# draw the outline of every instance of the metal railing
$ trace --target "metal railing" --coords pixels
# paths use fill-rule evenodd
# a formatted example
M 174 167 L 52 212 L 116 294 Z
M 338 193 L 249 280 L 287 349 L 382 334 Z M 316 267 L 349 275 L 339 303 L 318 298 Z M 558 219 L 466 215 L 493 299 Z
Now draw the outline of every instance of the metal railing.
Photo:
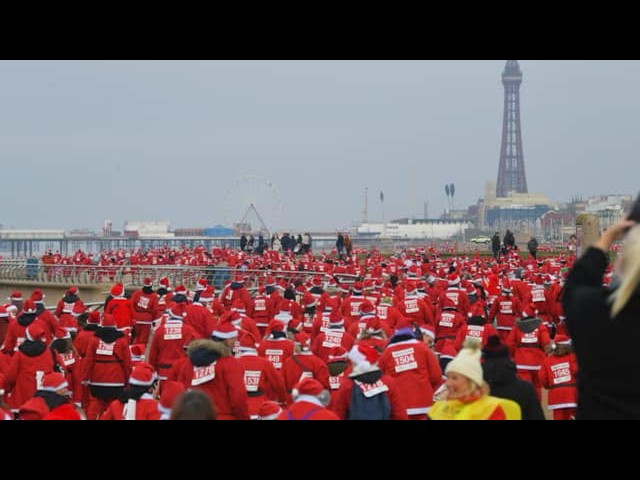
M 223 266 L 158 266 L 120 265 L 116 266 L 45 264 L 24 259 L 5 259 L 0 262 L 0 280 L 67 285 L 101 285 L 119 282 L 126 286 L 141 286 L 144 278 L 151 278 L 155 286 L 165 276 L 172 286 L 184 285 L 188 288 L 194 287 L 200 278 L 206 278 L 207 282 L 221 290 L 227 281 L 239 274 L 248 279 L 246 283 L 246 287 L 256 287 L 264 282 L 267 277 L 273 277 L 278 281 L 292 282 L 299 279 L 305 282 L 316 276 L 321 276 L 325 283 L 332 277 L 326 273 L 313 271 L 265 270 L 254 270 Z M 341 283 L 352 283 L 355 279 L 355 275 L 335 274 Z

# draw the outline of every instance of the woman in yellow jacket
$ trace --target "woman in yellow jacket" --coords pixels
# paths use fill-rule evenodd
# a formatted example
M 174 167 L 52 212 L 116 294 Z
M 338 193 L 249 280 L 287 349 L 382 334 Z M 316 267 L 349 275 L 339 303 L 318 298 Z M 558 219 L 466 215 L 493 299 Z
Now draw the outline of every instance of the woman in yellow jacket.
M 456 357 L 446 366 L 445 373 L 447 377 L 443 398 L 436 401 L 428 412 L 429 419 L 436 420 L 521 420 L 521 408 L 515 401 L 491 396 L 489 392 L 489 388 L 483 378 L 483 370 L 480 362 L 481 354 L 479 345 L 471 344 L 462 348 Z

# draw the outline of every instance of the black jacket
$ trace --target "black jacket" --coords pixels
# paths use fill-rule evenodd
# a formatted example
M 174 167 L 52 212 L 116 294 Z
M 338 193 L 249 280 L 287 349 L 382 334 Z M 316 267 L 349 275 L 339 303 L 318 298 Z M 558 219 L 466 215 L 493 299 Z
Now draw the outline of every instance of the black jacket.
M 483 366 L 484 378 L 489 385 L 491 395 L 502 398 L 511 399 L 520 405 L 522 414 L 522 420 L 546 420 L 545 416 L 532 383 L 518 378 L 516 372 L 516 366 L 510 358 L 499 357 L 501 358 L 484 358 L 482 366 Z
M 562 301 L 567 326 L 571 335 L 579 369 L 577 378 L 578 388 L 578 404 L 576 419 L 640 419 L 640 384 L 637 380 L 640 364 L 638 349 L 640 342 L 640 292 L 634 293 L 628 303 L 615 319 L 610 319 L 610 304 L 606 301 L 611 291 L 601 286 L 608 261 L 607 254 L 591 246 L 575 263 L 565 285 Z

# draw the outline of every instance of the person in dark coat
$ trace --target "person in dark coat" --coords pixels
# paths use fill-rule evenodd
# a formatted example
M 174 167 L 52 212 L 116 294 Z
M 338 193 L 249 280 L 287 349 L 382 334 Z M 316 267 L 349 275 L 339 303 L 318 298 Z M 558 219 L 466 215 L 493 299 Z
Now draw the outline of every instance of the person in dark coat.
M 528 242 L 527 245 L 528 250 L 534 260 L 537 259 L 538 241 L 533 235 Z
M 484 378 L 490 388 L 491 395 L 512 400 L 520 404 L 522 415 L 522 420 L 546 420 L 545 416 L 533 384 L 517 377 L 515 364 L 510 357 L 507 346 L 502 343 L 498 335 L 491 335 L 488 340 L 486 345 L 482 352 Z
M 501 243 L 499 232 L 496 231 L 493 236 L 491 241 L 492 245 L 492 251 L 493 255 L 496 260 L 499 258 Z
M 345 254 L 345 246 L 344 237 L 342 233 L 338 233 L 337 235 L 336 244 L 335 244 L 338 255 L 341 257 Z
M 628 219 L 621 219 L 608 228 L 595 243 L 574 264 L 567 279 L 562 296 L 562 303 L 566 323 L 575 350 L 579 371 L 577 382 L 578 393 L 577 420 L 591 419 L 622 420 L 640 419 L 640 384 L 634 381 L 640 368 L 640 357 L 637 352 L 638 342 L 640 335 L 640 291 L 638 287 L 640 278 L 640 226 Z M 616 278 L 609 286 L 603 287 L 605 272 L 609 262 L 608 253 L 612 243 L 626 234 L 621 256 L 615 271 Z
M 516 248 L 515 241 L 515 237 L 512 231 L 508 229 L 507 229 L 504 236 L 503 241 L 504 246 L 507 251 L 510 251 Z
M 245 250 L 247 246 L 248 240 L 245 234 L 242 234 L 240 238 L 240 247 L 241 251 L 245 251 Z

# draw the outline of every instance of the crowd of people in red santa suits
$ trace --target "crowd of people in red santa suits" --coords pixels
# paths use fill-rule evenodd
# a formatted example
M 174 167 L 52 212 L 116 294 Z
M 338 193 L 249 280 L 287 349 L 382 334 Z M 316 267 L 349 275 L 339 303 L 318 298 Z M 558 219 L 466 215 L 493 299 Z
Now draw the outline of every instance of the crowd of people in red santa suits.
M 318 411 L 308 417 L 349 419 L 350 391 L 357 386 L 368 395 L 385 395 L 392 419 L 426 419 L 436 391 L 442 386 L 445 366 L 470 338 L 485 344 L 491 335 L 499 335 L 515 363 L 519 377 L 532 383 L 539 396 L 543 387 L 549 390 L 549 405 L 557 419 L 571 418 L 576 407 L 575 380 L 577 369 L 563 322 L 560 293 L 573 257 L 521 258 L 517 253 L 498 259 L 476 256 L 442 256 L 434 249 L 417 248 L 386 257 L 377 251 L 357 251 L 349 258 L 340 258 L 333 252 L 316 256 L 310 253 L 298 257 L 268 250 L 262 255 L 215 248 L 210 253 L 199 247 L 194 249 L 111 252 L 100 255 L 135 265 L 172 263 L 214 265 L 224 260 L 236 274 L 219 293 L 201 277 L 192 291 L 163 277 L 155 287 L 150 277 L 142 280 L 140 288 L 128 294 L 122 284 L 113 285 L 102 312 L 87 310 L 76 287 L 70 287 L 52 311 L 45 308 L 43 292 L 36 290 L 25 300 L 17 290 L 0 309 L 0 382 L 4 409 L 0 417 L 45 418 L 47 409 L 34 413 L 28 404 L 41 395 L 44 375 L 58 372 L 69 386 L 65 397 L 86 419 L 159 419 L 178 390 L 199 389 L 208 394 L 215 405 L 218 419 L 259 419 L 265 406 L 278 405 L 281 412 L 274 418 L 297 418 L 300 398 L 315 398 Z M 328 397 L 317 401 L 319 384 Z

